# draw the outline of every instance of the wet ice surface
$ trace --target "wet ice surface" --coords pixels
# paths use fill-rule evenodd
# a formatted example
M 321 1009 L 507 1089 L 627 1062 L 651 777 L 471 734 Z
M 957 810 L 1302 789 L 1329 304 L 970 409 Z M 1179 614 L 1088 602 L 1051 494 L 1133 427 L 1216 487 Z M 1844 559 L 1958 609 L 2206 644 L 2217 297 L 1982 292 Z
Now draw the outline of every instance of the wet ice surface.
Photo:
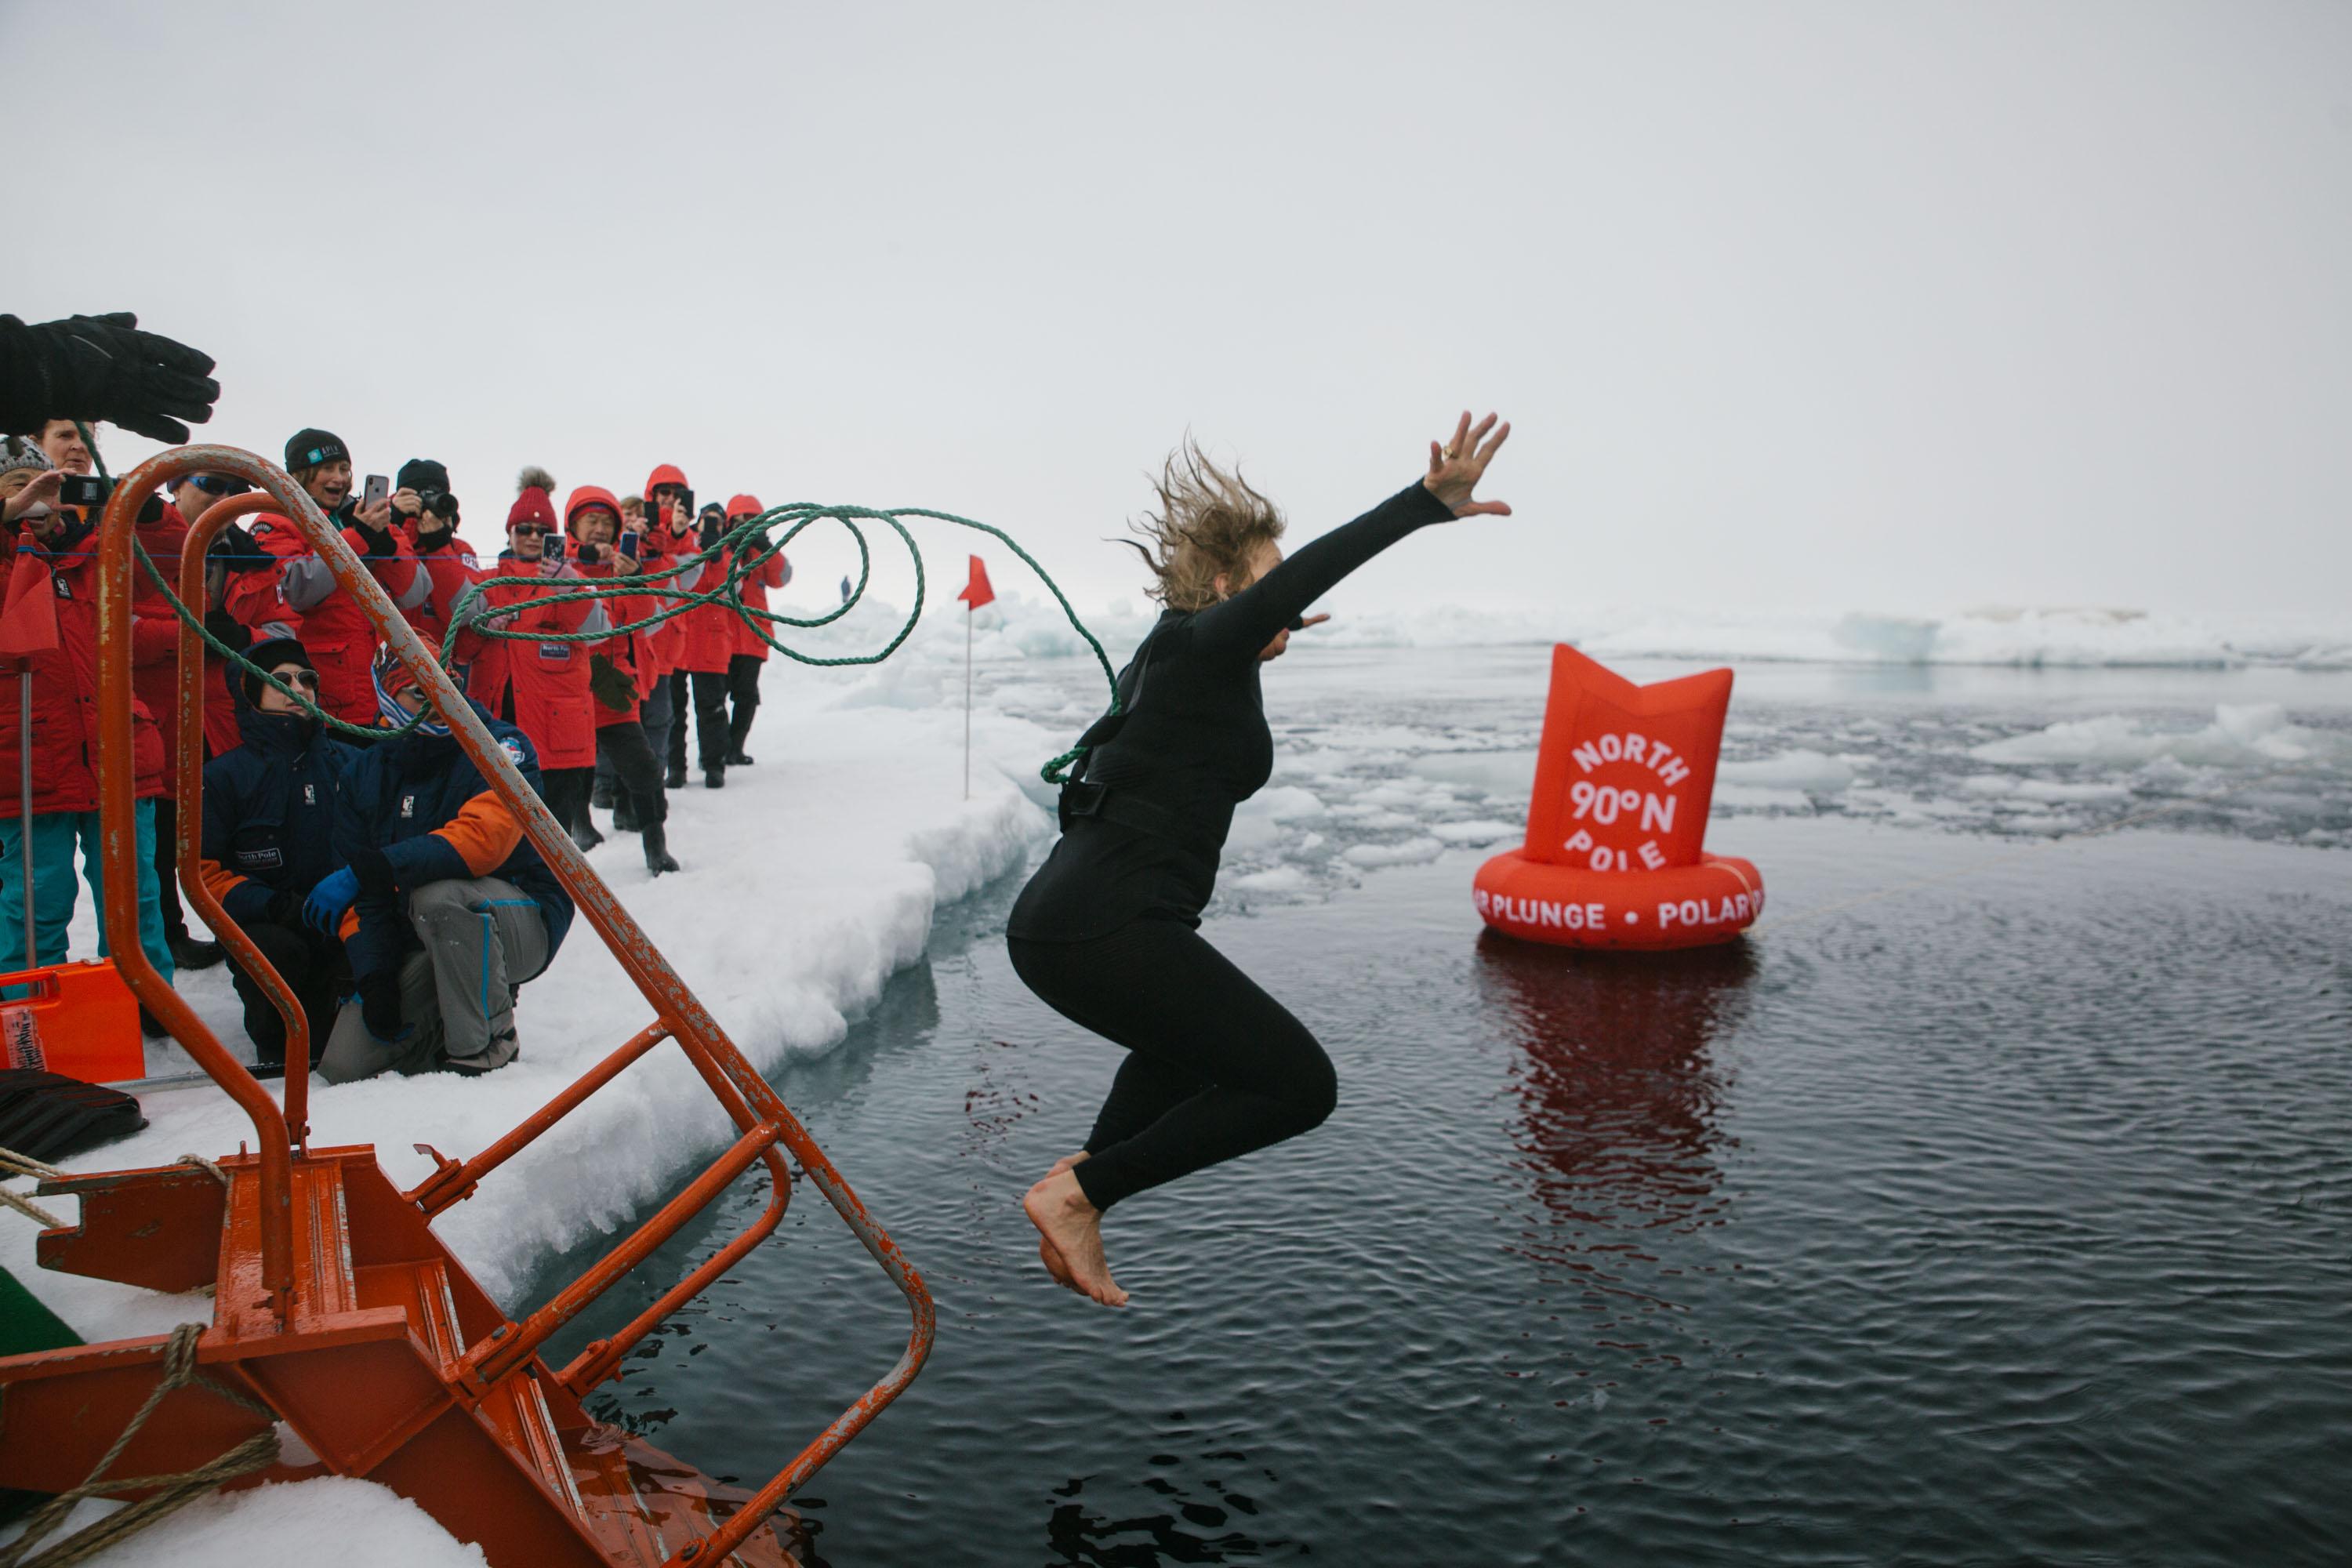
M 2352 847 L 2352 673 L 2310 670 L 2040 669 L 1754 664 L 1740 667 L 1716 793 L 1712 848 L 1739 854 L 1741 819 L 1762 816 L 1832 816 L 2032 839 L 2125 822 L 2322 847 Z M 1265 673 L 1266 709 L 1277 740 L 1274 780 L 1238 813 L 1219 890 L 1221 909 L 1319 899 L 1358 883 L 1370 868 L 1433 858 L 1447 846 L 1508 846 L 1523 832 L 1549 665 L 1548 647 L 1368 649 L 1316 647 L 1309 633 Z M 1100 710 L 1104 683 L 1091 662 L 1054 658 L 982 670 L 983 700 L 1073 734 Z M 1710 666 L 1645 659 L 1615 667 L 1644 685 Z
M 1123 1205 L 1108 1234 L 1130 1310 L 1096 1310 L 1048 1284 L 1016 1204 L 1022 1187 L 1079 1139 L 1113 1068 L 1113 1050 L 1045 1011 L 1009 973 L 1000 937 L 1015 876 L 943 914 L 926 964 L 899 975 L 837 1054 L 786 1068 L 778 1085 L 928 1277 L 941 1306 L 931 1367 L 802 1498 L 821 1563 L 1167 1563 L 1303 1559 L 1369 1563 L 2336 1563 L 2347 1532 L 2352 1196 L 2341 1133 L 2352 1121 L 2352 890 L 2340 855 L 2205 833 L 2131 832 L 2051 845 L 1782 814 L 1721 824 L 1775 882 L 1775 914 L 1757 940 L 1695 954 L 1586 957 L 1476 937 L 1466 889 L 1478 850 L 1381 869 L 1328 901 L 1224 911 L 1206 931 L 1315 1026 L 1339 1067 L 1340 1109 L 1318 1132 Z M 598 1406 L 712 1471 L 758 1481 L 889 1363 L 904 1335 L 895 1295 L 805 1184 L 782 1237 L 642 1348 Z M 578 1326 L 604 1332 L 755 1213 L 765 1194 L 747 1190 Z

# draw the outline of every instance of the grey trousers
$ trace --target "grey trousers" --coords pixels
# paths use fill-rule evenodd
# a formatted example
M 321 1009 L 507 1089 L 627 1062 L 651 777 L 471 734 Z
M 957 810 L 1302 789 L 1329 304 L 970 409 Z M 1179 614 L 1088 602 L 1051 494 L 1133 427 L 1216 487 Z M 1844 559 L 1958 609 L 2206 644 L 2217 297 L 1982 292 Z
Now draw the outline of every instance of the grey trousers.
M 389 1071 L 408 1074 L 435 1070 L 444 1058 L 496 1067 L 513 1054 L 515 988 L 542 973 L 549 960 L 546 920 L 536 903 L 513 884 L 491 877 L 431 882 L 408 895 L 408 916 L 425 949 L 406 958 L 400 975 L 401 1018 L 412 1032 L 399 1043 L 378 1042 L 368 1032 L 357 997 L 344 1004 L 331 1031 L 318 1071 L 330 1083 L 348 1082 Z

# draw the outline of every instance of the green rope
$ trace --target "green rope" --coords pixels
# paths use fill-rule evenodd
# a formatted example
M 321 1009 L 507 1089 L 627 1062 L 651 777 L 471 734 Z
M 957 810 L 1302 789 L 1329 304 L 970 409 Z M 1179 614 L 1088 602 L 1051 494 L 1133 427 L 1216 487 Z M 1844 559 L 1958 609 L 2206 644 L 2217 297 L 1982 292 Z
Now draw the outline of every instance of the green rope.
M 1071 626 L 1090 647 L 1110 688 L 1110 712 L 1121 711 L 1115 672 L 1100 642 L 1082 623 L 1064 593 L 1034 556 L 1000 528 L 954 514 L 924 508 L 873 509 L 796 501 L 742 519 L 708 547 L 657 572 L 574 582 L 557 593 L 512 594 L 515 602 L 501 610 L 488 596 L 493 584 L 543 584 L 557 580 L 488 576 L 468 584 L 452 606 L 439 661 L 452 668 L 461 634 L 507 641 L 594 643 L 651 628 L 708 605 L 722 605 L 769 647 L 797 662 L 818 668 L 879 665 L 905 644 L 920 620 L 927 582 L 923 555 L 902 519 L 923 518 L 971 529 L 1002 542 L 1045 585 Z M 819 628 L 844 618 L 862 602 L 872 578 L 871 549 L 859 521 L 886 522 L 908 551 L 916 579 L 914 601 L 902 624 L 877 652 L 821 658 L 779 641 L 768 627 Z M 829 520 L 847 529 L 858 548 L 859 568 L 853 589 L 839 606 L 815 616 L 799 617 L 744 604 L 744 584 L 806 529 Z M 649 594 L 677 598 L 677 603 L 619 628 L 564 633 L 520 630 L 488 624 L 518 610 Z M 399 731 L 353 725 L 335 718 L 217 637 L 178 597 L 163 575 L 134 539 L 137 556 L 173 612 L 198 633 L 209 650 L 287 696 L 302 710 L 337 730 L 373 739 L 405 731 L 428 718 L 429 707 Z M 716 587 L 690 591 L 665 585 L 723 559 L 726 575 Z M 1040 773 L 1045 782 L 1060 785 L 1087 749 L 1078 746 L 1048 761 Z M 86 426 L 78 426 L 95 459 L 98 451 Z

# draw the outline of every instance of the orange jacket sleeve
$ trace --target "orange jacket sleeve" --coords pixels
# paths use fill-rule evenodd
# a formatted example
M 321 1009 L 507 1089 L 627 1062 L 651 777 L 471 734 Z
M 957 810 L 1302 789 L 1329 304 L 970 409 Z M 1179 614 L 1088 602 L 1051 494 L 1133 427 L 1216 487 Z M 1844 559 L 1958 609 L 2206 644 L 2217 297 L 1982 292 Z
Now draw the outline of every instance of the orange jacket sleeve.
M 506 861 L 522 839 L 522 826 L 498 794 L 486 790 L 471 798 L 448 823 L 435 830 L 433 836 L 442 837 L 456 850 L 474 876 L 488 875 Z

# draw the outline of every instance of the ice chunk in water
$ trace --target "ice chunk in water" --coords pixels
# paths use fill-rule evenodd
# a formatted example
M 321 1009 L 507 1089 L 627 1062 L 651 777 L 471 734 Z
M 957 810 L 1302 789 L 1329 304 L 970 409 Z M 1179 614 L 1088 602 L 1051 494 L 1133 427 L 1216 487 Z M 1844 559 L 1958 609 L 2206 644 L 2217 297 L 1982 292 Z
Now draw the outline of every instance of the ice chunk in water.
M 1342 858 L 1351 864 L 1362 867 L 1375 867 L 1425 862 L 1435 859 L 1444 850 L 1444 845 L 1436 837 L 1423 837 L 1391 845 L 1366 844 L 1353 846 L 1343 852 Z

